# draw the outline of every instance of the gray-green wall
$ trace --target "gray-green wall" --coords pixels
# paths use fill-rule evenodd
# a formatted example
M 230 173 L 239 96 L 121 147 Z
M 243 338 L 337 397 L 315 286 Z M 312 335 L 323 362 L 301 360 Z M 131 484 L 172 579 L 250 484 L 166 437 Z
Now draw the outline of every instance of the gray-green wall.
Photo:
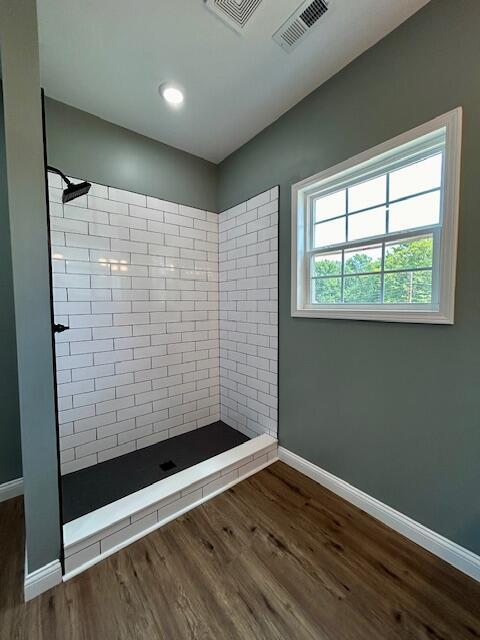
M 51 99 L 46 98 L 46 118 L 48 163 L 59 168 L 69 175 L 195 207 L 216 211 L 217 165 L 108 122 L 85 112 Z
M 59 518 L 58 474 L 55 416 L 49 273 L 46 197 L 36 6 L 35 0 L 0 0 L 0 36 L 5 128 L 5 141 L 16 335 L 18 382 L 24 487 L 24 498 L 28 571 L 33 572 L 59 557 L 61 544 Z
M 480 213 L 480 2 L 476 0 L 433 0 L 427 6 L 223 162 L 220 167 L 219 203 L 222 210 L 272 185 L 280 184 L 280 362 L 279 366 L 280 444 L 471 550 L 480 554 L 480 399 L 479 388 L 480 364 Z M 291 318 L 290 313 L 290 186 L 294 183 L 460 105 L 464 107 L 462 188 L 455 326 L 441 326 Z
M 16 343 L 10 237 L 5 149 L 3 102 L 3 94 L 0 82 L 0 294 L 2 302 L 0 309 L 0 341 L 2 346 L 0 396 L 1 415 L 0 424 L 0 484 L 17 478 L 22 477 L 20 430 L 16 352 Z

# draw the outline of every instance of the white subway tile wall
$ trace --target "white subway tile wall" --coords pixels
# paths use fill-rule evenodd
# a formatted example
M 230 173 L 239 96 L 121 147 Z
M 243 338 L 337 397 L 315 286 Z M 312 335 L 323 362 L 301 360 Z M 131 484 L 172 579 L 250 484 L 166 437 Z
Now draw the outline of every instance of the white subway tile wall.
M 278 204 L 279 188 L 275 187 L 219 215 L 219 280 L 220 302 L 220 391 L 221 417 L 224 422 L 251 437 L 264 433 L 277 437 L 278 429 L 277 398 L 278 338 Z
M 62 473 L 66 474 L 211 423 L 220 418 L 219 367 L 218 214 L 212 213 L 109 187 L 94 184 L 89 194 L 65 205 L 61 204 L 62 185 L 59 176 L 49 174 L 54 309 L 55 321 L 69 326 L 70 330 L 56 335 L 61 462 Z

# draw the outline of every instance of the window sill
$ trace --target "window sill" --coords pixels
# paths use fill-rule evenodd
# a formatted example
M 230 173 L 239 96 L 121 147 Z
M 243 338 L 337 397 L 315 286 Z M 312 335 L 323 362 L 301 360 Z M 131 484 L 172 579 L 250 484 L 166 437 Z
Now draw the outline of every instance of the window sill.
M 327 319 L 337 319 L 390 322 L 454 325 L 454 317 L 437 310 L 416 310 L 406 309 L 402 310 L 398 309 L 394 310 L 363 308 L 323 308 L 305 307 L 307 308 L 292 309 L 291 316 L 296 317 Z

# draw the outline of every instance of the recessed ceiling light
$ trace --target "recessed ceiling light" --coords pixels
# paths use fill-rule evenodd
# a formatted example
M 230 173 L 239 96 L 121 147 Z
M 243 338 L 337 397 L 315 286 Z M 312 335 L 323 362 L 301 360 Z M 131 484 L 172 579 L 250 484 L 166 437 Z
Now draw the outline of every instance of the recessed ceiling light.
M 182 91 L 176 86 L 171 83 L 166 83 L 159 86 L 159 91 L 161 95 L 167 103 L 173 106 L 178 107 L 183 103 L 184 99 L 184 95 Z

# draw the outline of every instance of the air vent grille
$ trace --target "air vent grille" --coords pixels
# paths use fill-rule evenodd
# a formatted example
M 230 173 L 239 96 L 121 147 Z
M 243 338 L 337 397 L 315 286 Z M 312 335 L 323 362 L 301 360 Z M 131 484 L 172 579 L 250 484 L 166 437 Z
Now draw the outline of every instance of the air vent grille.
M 322 0 L 315 0 L 301 13 L 300 17 L 303 21 L 308 27 L 312 27 L 317 21 L 328 9 L 327 4 Z
M 263 0 L 204 0 L 207 7 L 219 16 L 225 22 L 236 30 L 241 32 L 245 27 Z
M 300 38 L 306 33 L 306 29 L 303 25 L 301 21 L 297 19 L 293 23 L 288 26 L 282 34 L 282 38 L 289 47 L 293 47 L 299 38 Z
M 327 0 L 306 0 L 300 6 L 280 28 L 273 36 L 274 41 L 278 44 L 287 52 L 292 51 L 308 34 L 310 30 L 328 10 L 329 6 Z

